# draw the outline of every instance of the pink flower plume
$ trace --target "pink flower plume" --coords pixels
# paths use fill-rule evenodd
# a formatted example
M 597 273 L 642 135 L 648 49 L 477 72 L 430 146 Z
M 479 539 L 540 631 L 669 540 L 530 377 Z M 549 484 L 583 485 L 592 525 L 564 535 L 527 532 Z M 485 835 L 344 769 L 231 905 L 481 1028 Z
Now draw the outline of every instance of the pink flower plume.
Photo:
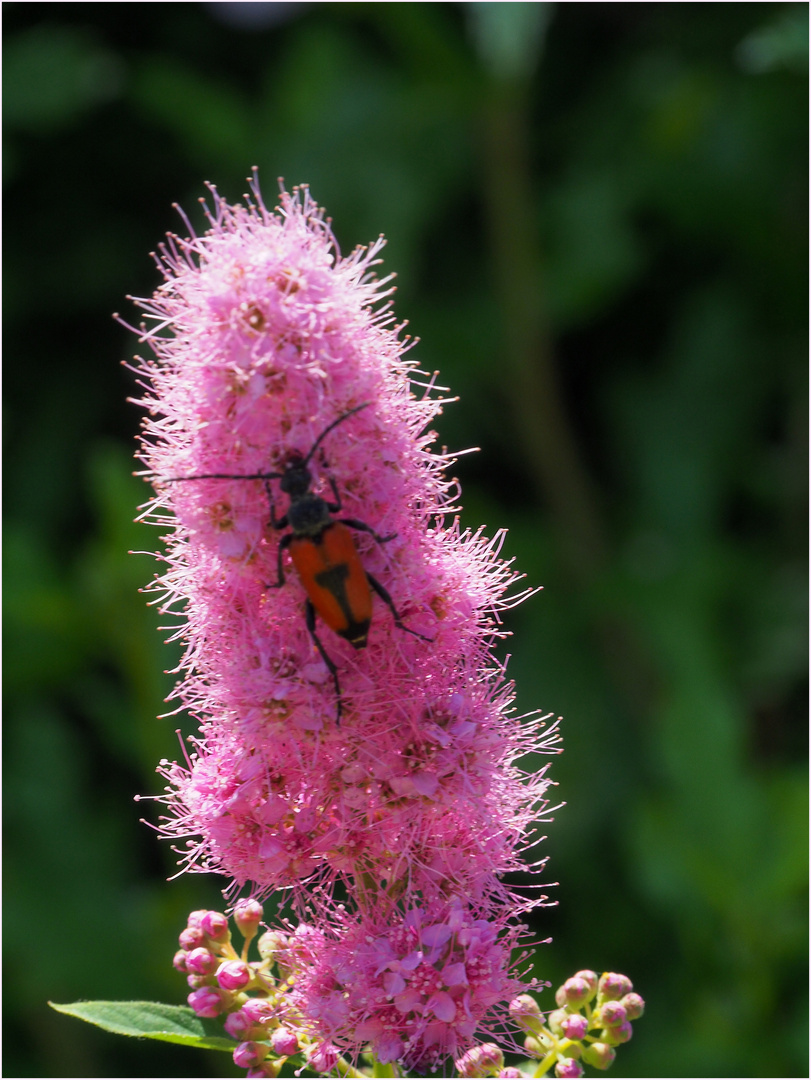
M 519 869 L 549 783 L 544 770 L 528 777 L 519 763 L 528 752 L 557 753 L 558 736 L 548 717 L 515 717 L 511 684 L 495 654 L 501 611 L 529 594 L 509 594 L 518 577 L 499 553 L 505 534 L 461 531 L 452 504 L 458 486 L 444 474 L 449 458 L 432 450 L 431 422 L 443 409 L 434 384 L 406 356 L 410 343 L 392 315 L 390 279 L 374 277 L 383 240 L 341 257 L 327 221 L 304 188 L 282 193 L 276 210 L 266 209 L 255 178 L 244 204 L 228 205 L 213 188 L 205 234 L 168 237 L 156 258 L 165 280 L 151 298 L 135 300 L 145 314 L 139 335 L 153 353 L 138 366 L 146 415 L 140 458 L 156 492 L 141 516 L 165 530 L 164 568 L 148 588 L 185 647 L 173 699 L 201 722 L 185 763 L 160 763 L 167 784 L 162 831 L 176 842 L 185 868 L 223 873 L 255 897 L 290 888 L 300 912 L 308 901 L 312 919 L 291 937 L 289 966 L 297 972 L 289 1029 L 306 1030 L 332 1052 L 370 1043 L 379 1061 L 429 1062 L 462 1053 L 502 1004 L 520 990 L 509 955 L 519 936 L 514 918 L 534 902 L 517 898 L 503 883 L 504 874 Z M 306 615 L 334 522 L 344 521 L 355 542 L 327 589 L 337 599 L 350 569 L 371 586 L 369 639 L 353 643 L 342 636 L 339 615 L 318 615 L 309 629 Z M 290 469 L 306 465 L 306 497 L 321 517 L 298 519 Z M 314 567 L 312 581 L 290 561 L 302 549 Z M 351 585 L 342 610 L 359 603 Z

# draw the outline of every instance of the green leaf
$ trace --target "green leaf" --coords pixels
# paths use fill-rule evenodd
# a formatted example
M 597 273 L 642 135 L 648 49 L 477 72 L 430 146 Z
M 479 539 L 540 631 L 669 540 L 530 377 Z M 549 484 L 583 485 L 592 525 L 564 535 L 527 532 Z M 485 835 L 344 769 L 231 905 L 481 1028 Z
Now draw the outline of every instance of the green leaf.
M 189 1007 L 150 1002 L 140 1002 L 92 1001 L 61 1005 L 49 1001 L 50 1006 L 58 1012 L 86 1021 L 113 1033 L 129 1036 L 150 1038 L 173 1043 L 209 1049 L 232 1052 L 235 1045 L 233 1040 L 212 1033 L 221 1030 L 218 1025 L 211 1024 L 200 1018 Z

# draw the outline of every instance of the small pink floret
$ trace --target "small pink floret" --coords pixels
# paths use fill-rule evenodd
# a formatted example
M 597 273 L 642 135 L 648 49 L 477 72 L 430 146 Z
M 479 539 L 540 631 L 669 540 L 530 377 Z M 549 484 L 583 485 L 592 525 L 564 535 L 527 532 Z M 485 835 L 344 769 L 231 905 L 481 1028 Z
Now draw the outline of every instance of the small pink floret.
M 222 996 L 217 989 L 210 987 L 205 987 L 188 994 L 187 1002 L 197 1016 L 208 1018 L 212 1018 L 220 1015 L 224 1008 Z
M 222 963 L 216 973 L 217 981 L 222 989 L 230 991 L 237 991 L 243 989 L 251 980 L 252 976 L 249 966 L 244 962 L 236 960 Z
M 578 1078 L 584 1075 L 584 1071 L 578 1060 L 571 1058 L 564 1057 L 559 1059 L 555 1067 L 555 1076 L 561 1078 Z
M 266 1058 L 269 1052 L 269 1048 L 259 1043 L 250 1041 L 246 1041 L 239 1044 L 235 1049 L 233 1053 L 233 1059 L 236 1065 L 241 1068 L 252 1068 L 258 1065 Z
M 200 921 L 200 927 L 204 934 L 212 940 L 217 941 L 221 940 L 227 937 L 229 932 L 228 920 L 222 913 L 214 911 L 207 911 Z
M 271 1033 L 270 1040 L 271 1046 L 275 1054 L 288 1057 L 296 1054 L 299 1050 L 299 1043 L 296 1034 L 290 1030 L 284 1027 L 279 1027 Z
M 587 1019 L 584 1015 L 578 1013 L 564 1018 L 561 1022 L 561 1032 L 568 1038 L 575 1041 L 583 1039 L 589 1030 L 589 1023 Z
M 187 971 L 192 974 L 201 975 L 206 975 L 211 974 L 216 971 L 220 963 L 219 959 L 207 949 L 203 947 L 199 947 L 186 954 L 186 961 Z
M 335 1046 L 327 1042 L 320 1042 L 307 1047 L 306 1054 L 308 1066 L 316 1072 L 329 1073 L 337 1064 L 340 1056 Z

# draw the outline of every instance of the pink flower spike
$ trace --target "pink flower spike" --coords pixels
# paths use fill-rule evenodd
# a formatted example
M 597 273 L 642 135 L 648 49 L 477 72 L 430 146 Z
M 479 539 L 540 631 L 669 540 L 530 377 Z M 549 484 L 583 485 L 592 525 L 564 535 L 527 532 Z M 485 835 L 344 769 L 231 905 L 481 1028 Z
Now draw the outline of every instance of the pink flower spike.
M 498 555 L 504 536 L 462 532 L 454 516 L 455 483 L 444 476 L 447 457 L 432 451 L 429 424 L 443 408 L 405 353 L 410 346 L 389 310 L 389 286 L 372 275 L 383 241 L 341 257 L 326 220 L 305 189 L 283 193 L 276 212 L 264 207 L 255 179 L 247 205 L 228 206 L 214 190 L 209 231 L 185 240 L 172 235 L 158 257 L 166 281 L 151 299 L 138 300 L 148 323 L 139 333 L 155 356 L 140 363 L 147 413 L 141 457 L 157 492 L 142 518 L 169 527 L 164 573 L 152 585 L 162 611 L 183 619 L 176 633 L 187 645 L 175 698 L 202 720 L 203 730 L 187 763 L 160 766 L 167 783 L 165 835 L 183 841 L 187 866 L 226 874 L 260 898 L 277 889 L 347 881 L 399 853 L 388 872 L 423 892 L 482 897 L 499 888 L 494 880 L 521 865 L 517 852 L 549 785 L 542 775 L 526 779 L 515 763 L 526 751 L 552 748 L 558 737 L 539 720 L 522 722 L 510 715 L 512 690 L 494 656 L 500 610 L 518 601 L 504 596 L 517 576 Z M 322 559 L 350 575 L 348 617 L 336 600 L 337 585 L 316 586 Z M 444 947 L 445 928 L 427 928 L 426 948 Z
M 448 1072 L 452 1060 L 493 1073 L 503 1064 L 498 1047 L 482 1041 L 534 1023 L 519 1000 L 526 913 L 546 902 L 540 887 L 512 887 L 516 871 L 540 874 L 543 863 L 533 852 L 550 782 L 534 755 L 559 752 L 556 724 L 547 716 L 515 716 L 512 685 L 494 649 L 504 635 L 500 614 L 530 593 L 509 594 L 519 577 L 500 553 L 506 534 L 461 530 L 455 504 L 459 486 L 445 474 L 450 458 L 432 447 L 445 392 L 406 355 L 411 344 L 392 314 L 390 278 L 375 278 L 383 239 L 342 256 L 323 212 L 304 188 L 282 193 L 275 210 L 264 205 L 255 175 L 243 204 L 228 205 L 212 187 L 205 233 L 168 237 L 156 260 L 165 279 L 152 298 L 136 300 L 146 320 L 137 333 L 153 354 L 138 363 L 146 415 L 140 458 L 155 491 L 141 518 L 162 528 L 163 565 L 149 590 L 184 647 L 172 704 L 201 723 L 178 762 L 162 761 L 161 827 L 188 871 L 224 873 L 245 960 L 236 960 L 224 914 L 193 912 L 181 941 L 186 978 L 219 983 L 194 987 L 192 1008 L 219 1008 L 251 1074 L 268 1075 L 285 1048 L 305 1044 L 308 1067 L 323 1074 L 371 1049 L 378 1061 L 420 1074 Z M 263 899 L 283 892 L 286 904 L 279 929 L 259 934 Z M 272 1044 L 273 1056 L 253 1064 L 251 1043 Z M 223 962 L 211 973 L 205 950 Z M 573 996 L 593 993 L 586 979 Z

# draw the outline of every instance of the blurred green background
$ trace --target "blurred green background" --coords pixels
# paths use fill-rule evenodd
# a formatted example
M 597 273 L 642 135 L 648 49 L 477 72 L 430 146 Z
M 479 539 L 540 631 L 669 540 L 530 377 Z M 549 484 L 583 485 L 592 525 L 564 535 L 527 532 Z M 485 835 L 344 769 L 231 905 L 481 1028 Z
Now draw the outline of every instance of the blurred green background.
M 244 1076 L 227 1058 L 112 1037 L 47 1010 L 46 999 L 143 998 L 182 1002 L 186 987 L 169 964 L 188 909 L 219 905 L 218 880 L 191 876 L 166 884 L 175 862 L 138 816 L 157 812 L 132 796 L 158 791 L 157 760 L 177 757 L 176 718 L 158 720 L 175 660 L 139 590 L 157 566 L 127 550 L 154 550 L 158 534 L 131 522 L 148 490 L 130 474 L 138 413 L 133 376 L 120 365 L 138 346 L 109 314 L 133 314 L 124 294 L 148 295 L 160 280 L 148 257 L 167 229 L 181 229 L 172 201 L 194 212 L 206 179 L 236 202 L 255 163 L 271 205 L 277 178 L 310 184 L 346 250 L 386 233 L 386 270 L 398 272 L 397 313 L 422 340 L 413 356 L 461 397 L 439 420 L 439 444 L 483 449 L 459 461 L 467 525 L 510 528 L 505 551 L 543 593 L 509 616 L 519 711 L 540 707 L 564 715 L 565 755 L 552 763 L 566 807 L 549 828 L 547 877 L 558 905 L 539 914 L 537 973 L 555 983 L 581 966 L 627 972 L 649 1004 L 613 1076 L 807 1076 L 807 613 L 807 8 L 805 4 L 4 3 L 5 362 L 5 1076 Z

